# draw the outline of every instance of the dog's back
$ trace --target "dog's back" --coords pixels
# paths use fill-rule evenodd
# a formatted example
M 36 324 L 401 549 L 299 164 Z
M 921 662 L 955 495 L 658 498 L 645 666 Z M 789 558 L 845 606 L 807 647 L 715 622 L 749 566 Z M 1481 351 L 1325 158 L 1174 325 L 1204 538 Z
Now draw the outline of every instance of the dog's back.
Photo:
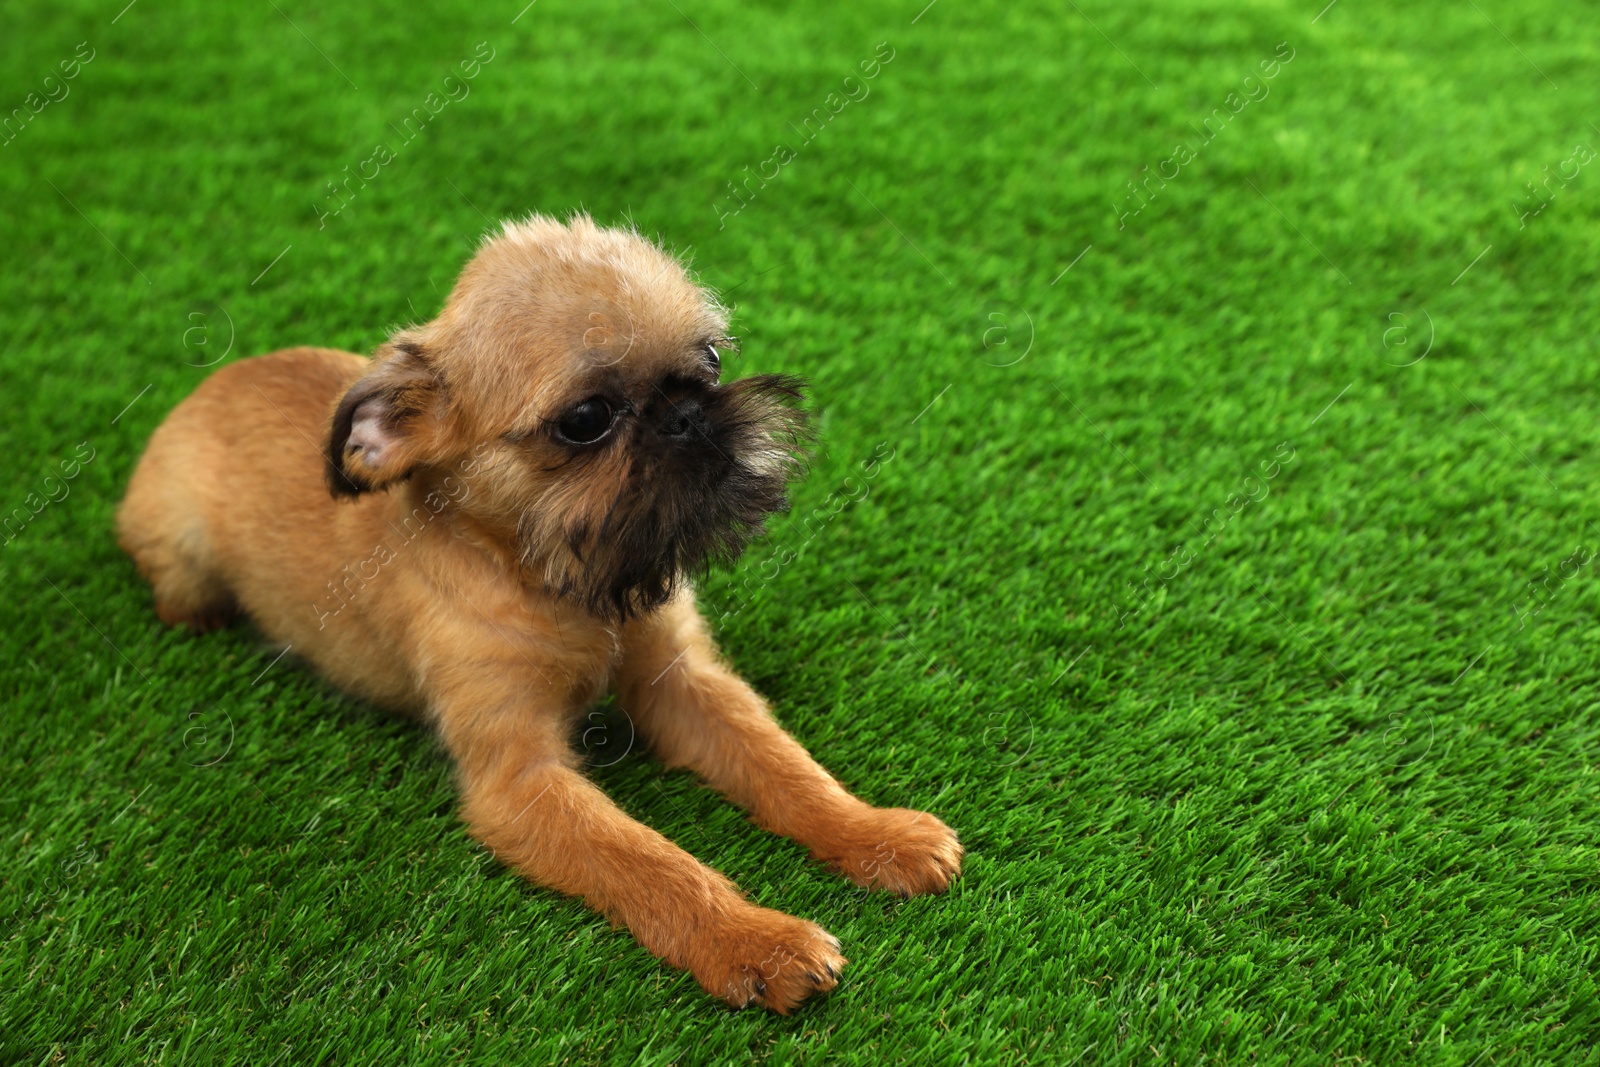
M 368 359 L 335 350 L 303 347 L 236 362 L 216 371 L 160 424 L 136 467 L 117 516 L 119 542 L 154 589 L 157 615 L 169 625 L 185 625 L 198 632 L 218 628 L 244 610 L 275 641 L 295 645 L 302 656 L 314 653 L 305 631 L 318 630 L 316 604 L 347 563 L 330 534 L 337 523 L 361 522 L 379 508 L 333 499 L 326 488 L 321 442 L 326 437 L 328 417 L 338 399 L 369 366 Z M 372 679 L 363 655 L 343 656 L 313 656 L 337 682 L 386 704 L 405 703 L 398 695 L 373 690 Z M 337 634 L 319 634 L 318 647 L 357 637 L 364 620 L 343 618 Z M 380 643 L 361 641 L 363 654 Z
M 301 523 L 331 505 L 321 483 L 317 442 L 334 401 L 367 364 L 361 357 L 324 349 L 300 348 L 233 363 L 215 372 L 161 423 L 136 467 L 118 514 L 119 541 L 154 588 L 158 613 L 164 622 L 203 631 L 225 624 L 238 610 L 230 578 L 229 546 L 240 543 L 228 529 L 238 522 Z M 265 503 L 277 514 L 253 515 Z

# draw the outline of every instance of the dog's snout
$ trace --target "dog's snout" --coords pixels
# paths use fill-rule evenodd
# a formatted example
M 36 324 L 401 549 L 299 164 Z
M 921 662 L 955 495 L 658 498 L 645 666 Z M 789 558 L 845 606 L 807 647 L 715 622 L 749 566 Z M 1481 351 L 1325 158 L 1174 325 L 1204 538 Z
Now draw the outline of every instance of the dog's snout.
M 670 437 L 685 437 L 696 433 L 704 435 L 706 431 L 706 417 L 699 401 L 691 398 L 680 401 L 669 407 L 657 425 L 661 433 Z

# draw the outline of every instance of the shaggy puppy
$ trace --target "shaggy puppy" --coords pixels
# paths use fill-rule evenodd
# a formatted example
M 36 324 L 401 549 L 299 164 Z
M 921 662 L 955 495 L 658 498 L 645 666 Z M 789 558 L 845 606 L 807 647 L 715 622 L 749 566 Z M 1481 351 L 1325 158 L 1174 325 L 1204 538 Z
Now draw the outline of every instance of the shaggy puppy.
M 634 233 L 534 216 L 488 239 L 465 268 L 438 318 L 396 334 L 370 359 L 326 349 L 294 348 L 219 369 L 159 427 L 136 469 L 118 516 L 120 541 L 152 586 L 160 619 L 204 631 L 241 611 L 347 691 L 430 722 L 457 764 L 463 817 L 470 832 L 529 880 L 580 897 L 718 998 L 786 1013 L 812 993 L 832 989 L 844 962 L 838 941 L 816 924 L 750 903 L 731 882 L 620 810 L 579 772 L 570 740 L 576 719 L 610 688 L 642 737 L 669 766 L 691 769 L 771 831 L 789 836 L 850 880 L 902 894 L 942 891 L 959 872 L 962 850 L 953 831 L 928 813 L 874 807 L 852 796 L 776 723 L 763 700 L 719 659 L 685 577 L 708 560 L 731 559 L 785 501 L 806 427 L 797 381 L 772 375 L 720 383 L 719 349 L 728 347 L 726 311 L 669 256 Z

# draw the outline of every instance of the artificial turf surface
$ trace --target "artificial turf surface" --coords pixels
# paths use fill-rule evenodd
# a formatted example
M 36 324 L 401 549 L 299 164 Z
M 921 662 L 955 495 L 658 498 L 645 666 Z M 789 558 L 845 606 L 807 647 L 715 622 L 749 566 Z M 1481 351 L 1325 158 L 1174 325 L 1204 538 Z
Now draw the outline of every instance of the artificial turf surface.
M 0 40 L 3 355 L 0 504 L 11 519 L 2 550 L 0 1061 L 8 1063 L 1128 1063 L 1593 1062 L 1597 1054 L 1596 574 L 1595 199 L 1595 20 L 1564 4 L 1181 3 L 740 5 L 719 0 L 655 4 L 206 5 L 110 2 L 9 8 Z M 589 912 L 500 870 L 457 825 L 448 765 L 424 731 L 337 695 L 241 627 L 199 639 L 162 628 L 112 533 L 113 510 L 148 433 L 215 363 L 304 342 L 371 351 L 395 325 L 429 317 L 490 219 L 578 209 L 661 236 L 734 304 L 745 353 L 730 369 L 808 375 L 823 442 L 795 509 L 743 562 L 700 589 L 726 651 L 818 758 L 868 800 L 932 809 L 961 831 L 969 857 L 951 894 L 902 902 L 855 890 L 630 744 L 625 715 L 604 710 L 586 737 L 594 776 L 621 804 L 770 905 L 816 920 L 840 937 L 852 962 L 838 991 L 789 1019 L 725 1009 Z

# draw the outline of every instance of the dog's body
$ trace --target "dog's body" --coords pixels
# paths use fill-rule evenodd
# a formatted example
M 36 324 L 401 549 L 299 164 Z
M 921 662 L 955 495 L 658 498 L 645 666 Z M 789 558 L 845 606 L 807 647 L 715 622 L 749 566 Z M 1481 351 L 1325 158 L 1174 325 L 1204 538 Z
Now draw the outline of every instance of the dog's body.
M 371 365 L 364 357 L 326 349 L 300 348 L 237 362 L 214 373 L 160 425 L 132 479 L 120 519 L 124 546 L 151 580 L 161 621 L 203 630 L 228 622 L 241 608 L 273 641 L 291 648 L 341 688 L 395 711 L 426 717 L 430 684 L 418 668 L 432 656 L 442 665 L 471 663 L 488 646 L 511 643 L 533 656 L 541 670 L 564 672 L 575 703 L 598 699 L 618 657 L 616 634 L 603 620 L 495 579 L 516 566 L 492 537 L 483 536 L 455 505 L 470 497 L 475 464 L 471 454 L 454 471 L 421 473 L 388 491 L 335 499 L 325 483 L 321 447 L 330 411 Z M 496 641 L 484 641 L 483 627 L 494 626 Z
M 716 343 L 725 342 L 725 314 L 668 256 L 632 234 L 534 218 L 485 243 L 434 322 L 396 335 L 373 359 L 307 347 L 240 362 L 216 372 L 159 427 L 132 478 L 119 518 L 120 541 L 152 584 L 161 620 L 207 630 L 241 611 L 344 689 L 432 723 L 457 763 L 468 830 L 528 879 L 583 898 L 722 999 L 788 1011 L 811 993 L 831 989 L 844 962 L 837 941 L 815 924 L 748 903 L 730 882 L 619 810 L 579 773 L 570 740 L 574 720 L 607 690 L 666 764 L 693 770 L 771 831 L 788 835 L 852 881 L 905 894 L 942 890 L 959 871 L 961 849 L 953 833 L 931 814 L 869 806 L 848 793 L 775 723 L 763 700 L 718 659 L 684 576 L 707 558 L 730 558 L 783 501 L 802 425 L 793 382 L 770 377 L 718 384 Z

